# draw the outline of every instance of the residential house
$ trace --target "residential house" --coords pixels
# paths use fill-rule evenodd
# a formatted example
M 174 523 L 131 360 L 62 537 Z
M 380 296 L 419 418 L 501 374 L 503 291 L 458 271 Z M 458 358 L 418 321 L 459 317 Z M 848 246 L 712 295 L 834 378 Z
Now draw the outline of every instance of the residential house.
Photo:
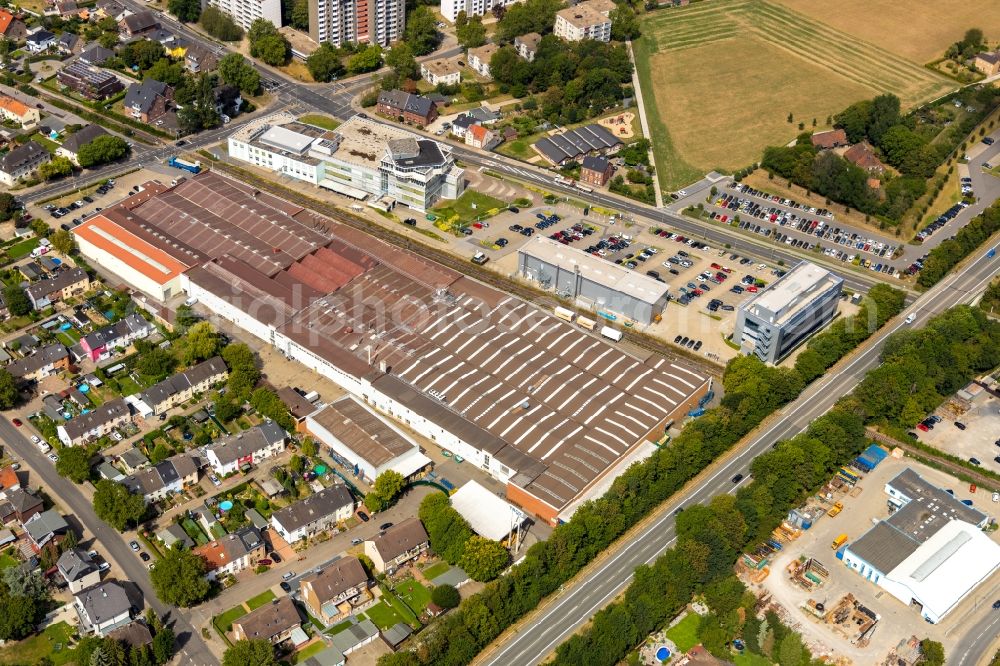
M 413 517 L 391 527 L 383 533 L 375 538 L 364 542 L 364 552 L 372 561 L 376 571 L 381 572 L 393 571 L 405 563 L 415 559 L 429 549 L 429 538 L 419 518 Z
M 66 347 L 60 343 L 53 343 L 8 365 L 7 370 L 17 379 L 24 381 L 37 381 L 43 378 L 60 372 L 67 371 L 71 368 L 70 356 Z
M 117 22 L 123 18 L 127 11 L 124 5 L 117 0 L 98 0 L 92 13 L 91 14 L 92 20 L 98 21 L 104 18 L 112 18 Z
M 142 10 L 123 16 L 119 21 L 119 31 L 123 39 L 131 39 L 142 36 L 148 33 L 159 29 L 161 26 L 153 12 L 148 10 Z
M 219 539 L 195 548 L 193 552 L 203 558 L 206 563 L 206 577 L 213 581 L 228 575 L 234 575 L 242 571 L 255 568 L 259 560 L 266 557 L 266 546 L 260 532 L 254 527 L 244 527 Z
M 267 640 L 273 644 L 278 644 L 288 639 L 294 630 L 301 627 L 301 619 L 292 599 L 287 596 L 282 596 L 238 619 L 233 622 L 232 629 L 234 640 L 255 640 L 260 639 Z
M 605 185 L 612 176 L 614 172 L 614 166 L 606 157 L 589 155 L 584 157 L 581 166 L 580 181 L 587 184 L 601 187 Z
M 144 419 L 151 415 L 159 415 L 190 400 L 195 394 L 206 392 L 214 385 L 223 381 L 228 377 L 228 369 L 221 357 L 216 356 L 168 378 L 129 398 L 130 401 Z
M 56 152 L 57 156 L 63 156 L 69 159 L 74 165 L 79 166 L 79 160 L 78 156 L 80 148 L 90 143 L 97 138 L 103 136 L 107 136 L 108 132 L 98 125 L 90 124 L 66 138 Z
M 214 472 L 222 476 L 238 471 L 243 465 L 254 465 L 265 459 L 275 456 L 284 451 L 287 433 L 273 421 L 269 420 L 248 430 L 226 436 L 208 447 L 206 455 Z
M 153 639 L 151 632 L 144 622 L 140 620 L 136 620 L 112 630 L 108 633 L 107 637 L 120 642 L 126 643 L 133 648 L 140 648 L 143 646 L 151 644 Z
M 996 50 L 997 51 L 978 53 L 973 60 L 973 67 L 982 73 L 987 77 L 995 76 L 1000 73 L 1000 49 Z
M 492 56 L 500 49 L 496 44 L 488 43 L 481 46 L 468 49 L 467 54 L 467 62 L 469 66 L 480 75 L 488 79 L 492 79 L 490 68 L 490 64 Z
M 865 141 L 852 145 L 843 155 L 844 159 L 864 169 L 872 174 L 880 174 L 884 172 L 887 167 L 877 156 L 872 146 Z
M 22 523 L 32 545 L 33 550 L 37 553 L 51 543 L 55 549 L 71 528 L 61 514 L 54 509 L 50 509 L 33 515 Z
M 0 495 L 0 522 L 6 524 L 16 520 L 23 525 L 34 516 L 42 512 L 43 506 L 43 500 L 28 489 L 17 487 L 4 490 Z
M 38 124 L 40 120 L 40 114 L 39 110 L 7 95 L 0 95 L 0 119 L 18 123 L 23 127 L 29 127 Z
M 198 472 L 201 466 L 201 459 L 188 454 L 179 454 L 142 470 L 125 478 L 122 483 L 133 493 L 142 495 L 147 503 L 157 502 L 172 494 L 180 493 L 184 488 L 198 482 Z
M 184 55 L 184 63 L 187 70 L 192 73 L 209 72 L 214 71 L 217 67 L 219 60 L 218 56 L 206 48 L 198 44 L 189 44 Z
M 137 313 L 132 313 L 115 323 L 108 325 L 81 338 L 80 345 L 86 356 L 92 361 L 104 360 L 111 357 L 115 350 L 126 348 L 136 340 L 146 338 L 156 330 L 155 326 Z
M 209 506 L 207 500 L 195 513 L 197 522 L 203 529 L 207 535 L 211 536 L 222 537 L 226 535 L 226 531 L 218 520 L 216 519 L 213 506 Z
M 151 122 L 162 116 L 168 111 L 173 99 L 173 89 L 165 83 L 151 79 L 147 79 L 140 83 L 134 83 L 129 86 L 123 104 L 125 111 L 132 117 L 145 123 Z
M 846 133 L 843 129 L 833 129 L 812 134 L 811 139 L 813 146 L 819 149 L 830 149 L 842 146 L 848 145 L 849 142 Z
M 479 124 L 486 125 L 490 125 L 500 120 L 501 114 L 484 106 L 480 106 L 467 111 L 467 115 L 468 115 Z
M 491 150 L 500 143 L 500 137 L 494 132 L 481 124 L 477 124 L 470 127 L 465 134 L 465 144 L 475 148 L 479 148 L 485 150 Z
M 13 469 L 13 465 L 9 464 L 0 469 L 0 499 L 5 498 L 5 493 L 20 489 L 20 478 L 17 471 Z
M 432 101 L 425 97 L 404 92 L 400 90 L 380 91 L 375 111 L 381 115 L 393 118 L 402 117 L 405 123 L 428 126 L 438 116 L 437 107 Z
M 515 37 L 514 43 L 514 47 L 519 56 L 529 62 L 533 62 L 536 56 L 541 39 L 541 35 L 535 32 L 531 32 L 521 36 Z
M 81 18 L 85 21 L 89 19 L 89 13 L 86 9 L 82 10 L 77 4 L 76 0 L 58 0 L 55 4 L 54 10 L 62 19 L 67 20 L 74 18 Z
M 100 582 L 100 571 L 87 551 L 79 548 L 72 548 L 65 551 L 58 559 L 57 566 L 59 572 L 66 582 L 71 593 L 75 594 Z
M 24 22 L 5 9 L 0 9 L 0 35 L 12 42 L 19 43 L 27 38 L 27 28 Z
M 134 447 L 128 449 L 118 456 L 118 461 L 124 468 L 128 474 L 134 474 L 139 470 L 149 466 L 151 462 L 140 449 Z
M 0 182 L 8 186 L 12 186 L 19 181 L 30 176 L 42 165 L 50 161 L 51 154 L 36 142 L 31 140 L 21 146 L 10 151 L 0 158 Z
M 226 84 L 216 86 L 213 90 L 213 97 L 216 111 L 224 121 L 228 118 L 234 117 L 238 115 L 243 104 L 243 99 L 238 88 L 234 86 Z
M 479 123 L 468 114 L 461 114 L 452 121 L 451 133 L 455 135 L 456 137 L 464 139 L 469 128 Z
M 450 59 L 438 59 L 436 60 L 421 62 L 420 69 L 422 78 L 429 83 L 434 86 L 442 84 L 447 85 L 456 85 L 460 83 L 461 79 L 461 71 L 456 62 Z
M 345 613 L 338 607 L 357 598 L 363 593 L 367 599 L 368 577 L 359 559 L 353 556 L 346 556 L 334 561 L 319 571 L 310 574 L 300 580 L 299 595 L 310 614 L 318 619 L 325 625 L 331 625 Z M 345 607 L 348 612 L 351 606 Z
M 81 44 L 80 37 L 74 33 L 68 32 L 64 32 L 60 37 L 57 43 L 57 46 L 60 52 L 66 55 L 71 55 L 77 52 L 78 48 Z
M 193 550 L 197 545 L 195 541 L 188 535 L 179 523 L 174 523 L 156 532 L 156 536 L 164 545 L 168 549 L 173 548 L 175 544 L 180 543 L 183 548 L 189 550 Z
M 129 406 L 123 398 L 117 398 L 104 403 L 88 413 L 76 416 L 63 424 L 57 425 L 57 431 L 59 438 L 65 446 L 76 446 L 86 444 L 108 434 L 114 429 L 132 421 L 131 412 Z
M 345 485 L 337 484 L 326 488 L 304 499 L 274 512 L 271 518 L 271 525 L 282 538 L 289 543 L 294 543 L 302 539 L 333 528 L 353 515 L 355 505 L 353 496 Z
M 43 272 L 39 266 L 32 261 L 16 266 L 18 270 L 25 279 L 31 282 L 42 278 Z
M 51 278 L 39 281 L 28 286 L 25 291 L 34 308 L 40 310 L 48 307 L 53 304 L 83 293 L 90 287 L 90 277 L 84 269 L 77 267 L 55 273 Z
M 76 61 L 61 69 L 57 74 L 57 79 L 60 84 L 67 87 L 92 100 L 103 100 L 116 94 L 124 89 L 124 85 L 116 75 L 102 69 L 98 69 L 95 65 L 108 58 L 103 58 L 103 54 L 95 48 L 83 55 Z M 94 59 L 92 63 L 88 60 L 84 60 L 84 56 Z
M 553 31 L 556 36 L 567 41 L 580 41 L 586 39 L 591 39 L 596 41 L 609 42 L 611 38 L 611 20 L 609 16 L 610 12 L 615 6 L 610 0 L 588 0 L 557 12 Z
M 111 631 L 124 626 L 131 622 L 133 609 L 123 586 L 117 582 L 110 580 L 77 593 L 74 598 L 74 607 L 78 615 L 81 634 L 95 634 L 102 637 L 108 635 Z
M 94 43 L 79 56 L 78 61 L 91 66 L 98 66 L 102 65 L 109 59 L 115 56 L 115 52 L 98 44 Z
M 57 36 L 53 33 L 44 29 L 39 29 L 34 32 L 26 36 L 26 48 L 32 53 L 38 54 L 44 52 L 57 43 Z

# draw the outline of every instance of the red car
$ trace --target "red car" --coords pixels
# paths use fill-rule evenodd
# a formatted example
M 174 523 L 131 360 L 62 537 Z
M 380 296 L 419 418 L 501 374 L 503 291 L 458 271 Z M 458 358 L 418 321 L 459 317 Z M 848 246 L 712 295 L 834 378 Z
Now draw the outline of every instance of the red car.
M 473 228 L 478 229 L 483 229 L 483 225 L 481 223 L 477 222 L 472 224 Z
M 13 418 L 12 421 L 13 425 L 19 427 L 23 425 L 23 422 L 18 418 Z
M 923 431 L 928 433 L 929 429 L 925 424 L 921 423 L 920 423 L 916 425 L 917 429 Z
M 758 292 L 758 288 L 756 286 L 752 285 L 747 288 L 748 292 L 752 293 L 756 293 Z

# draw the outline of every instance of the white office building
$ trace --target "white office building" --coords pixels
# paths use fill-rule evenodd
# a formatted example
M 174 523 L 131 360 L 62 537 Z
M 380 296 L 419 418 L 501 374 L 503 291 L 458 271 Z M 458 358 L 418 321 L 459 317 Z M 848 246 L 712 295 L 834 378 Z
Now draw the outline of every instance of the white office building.
M 464 191 L 464 170 L 456 165 L 450 147 L 407 131 L 360 116 L 354 116 L 332 132 L 297 122 L 288 114 L 277 114 L 243 127 L 229 137 L 229 153 L 231 157 L 328 189 L 357 200 L 375 200 L 375 206 L 388 209 L 400 202 L 417 211 L 425 211 L 441 199 L 455 199 Z
M 310 32 L 311 38 L 318 43 L 329 42 L 338 47 L 348 43 L 371 43 L 386 47 L 402 38 L 405 25 L 405 0 L 309 0 Z
M 245 30 L 249 30 L 252 23 L 258 19 L 265 19 L 276 27 L 280 28 L 282 24 L 280 0 L 203 0 L 203 6 L 213 6 L 231 17 L 235 23 Z
M 827 270 L 809 262 L 802 262 L 766 289 L 754 295 L 739 306 L 733 340 L 739 343 L 744 354 L 755 354 L 764 362 L 777 364 L 813 334 L 832 320 L 836 315 L 843 285 L 843 279 Z

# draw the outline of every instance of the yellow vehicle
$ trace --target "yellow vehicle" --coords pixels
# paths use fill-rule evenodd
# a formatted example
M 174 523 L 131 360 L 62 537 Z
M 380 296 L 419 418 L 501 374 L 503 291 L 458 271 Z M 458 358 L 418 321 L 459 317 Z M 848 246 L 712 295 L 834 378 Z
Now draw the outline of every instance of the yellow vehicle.
M 840 513 L 843 509 L 843 504 L 838 501 L 828 510 L 827 515 L 831 517 L 834 517 Z
M 832 542 L 831 547 L 834 551 L 838 549 L 845 544 L 849 537 L 845 534 L 841 534 Z

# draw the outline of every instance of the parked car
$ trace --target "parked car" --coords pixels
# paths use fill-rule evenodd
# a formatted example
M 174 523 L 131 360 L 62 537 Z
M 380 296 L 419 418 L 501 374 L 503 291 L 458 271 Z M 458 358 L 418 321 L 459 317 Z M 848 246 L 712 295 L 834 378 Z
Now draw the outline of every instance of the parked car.
M 293 571 L 289 571 L 282 575 L 282 579 L 283 581 L 287 581 L 291 579 L 296 575 Z
M 140 559 L 145 562 L 149 562 L 150 558 L 149 554 L 144 551 L 140 552 Z
M 221 486 L 221 482 L 218 478 L 218 477 L 213 474 L 209 477 L 212 484 L 217 487 Z
M 968 427 L 964 423 L 956 421 L 955 423 L 955 427 L 959 429 L 964 431 Z
M 138 542 L 135 540 L 133 540 L 129 542 L 129 544 L 130 548 L 135 552 L 139 552 L 140 547 Z
M 12 422 L 14 426 L 19 427 L 23 425 L 23 422 L 18 418 L 14 418 L 13 417 Z
M 394 523 L 390 522 L 386 522 L 379 526 L 380 531 L 384 531 L 392 527 Z

